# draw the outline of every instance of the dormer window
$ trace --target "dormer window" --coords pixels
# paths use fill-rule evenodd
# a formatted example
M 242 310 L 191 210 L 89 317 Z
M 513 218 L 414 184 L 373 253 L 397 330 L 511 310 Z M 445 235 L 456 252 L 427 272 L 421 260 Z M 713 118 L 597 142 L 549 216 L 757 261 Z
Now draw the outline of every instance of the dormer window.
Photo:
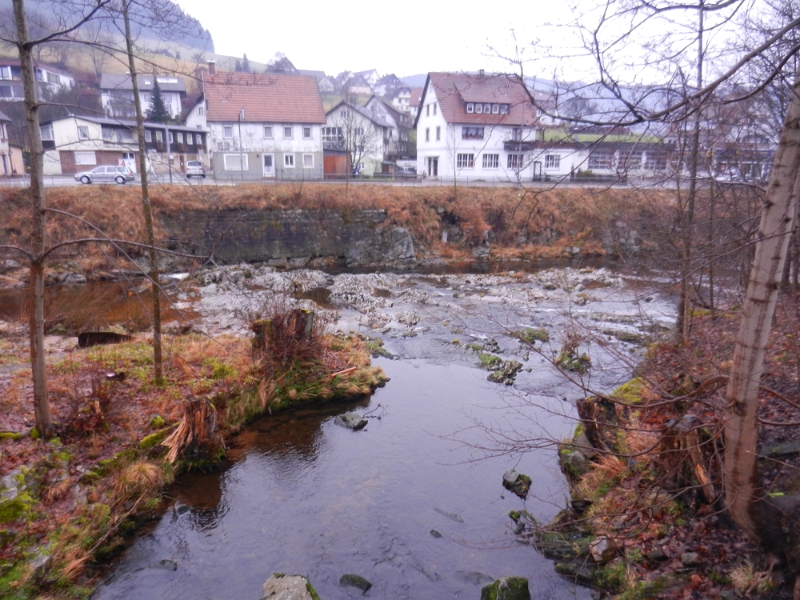
M 474 103 L 467 103 L 466 106 L 466 111 L 469 115 L 470 114 L 474 113 Z
M 483 105 L 481 104 L 476 104 L 475 107 L 475 113 L 480 114 L 484 113 L 483 112 Z
M 508 114 L 509 106 L 508 104 L 504 104 L 500 105 L 500 114 L 504 114 L 502 115 Z
M 499 110 L 500 108 L 498 104 L 493 104 L 492 107 L 492 114 L 499 114 Z
M 483 109 L 485 114 L 490 114 L 491 110 L 491 105 L 487 103 L 486 105 L 485 103 Z

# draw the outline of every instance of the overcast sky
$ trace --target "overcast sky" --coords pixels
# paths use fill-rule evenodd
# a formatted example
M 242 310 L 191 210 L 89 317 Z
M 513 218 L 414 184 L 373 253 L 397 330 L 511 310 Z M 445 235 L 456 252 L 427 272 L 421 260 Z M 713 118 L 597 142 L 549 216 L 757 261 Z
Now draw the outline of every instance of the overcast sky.
M 569 15 L 565 0 L 491 0 L 461 2 L 430 0 L 425 2 L 387 3 L 383 2 L 341 3 L 308 0 L 304 2 L 256 2 L 248 0 L 177 0 L 182 8 L 211 32 L 217 54 L 237 56 L 247 53 L 249 59 L 265 63 L 277 52 L 283 52 L 297 68 L 322 70 L 333 75 L 346 69 L 356 71 L 374 68 L 381 74 L 393 73 L 402 76 L 438 70 L 509 70 L 508 63 L 488 57 L 490 44 L 506 52 L 513 52 L 513 38 L 509 30 L 515 29 L 520 45 L 528 45 L 547 22 L 566 19 Z

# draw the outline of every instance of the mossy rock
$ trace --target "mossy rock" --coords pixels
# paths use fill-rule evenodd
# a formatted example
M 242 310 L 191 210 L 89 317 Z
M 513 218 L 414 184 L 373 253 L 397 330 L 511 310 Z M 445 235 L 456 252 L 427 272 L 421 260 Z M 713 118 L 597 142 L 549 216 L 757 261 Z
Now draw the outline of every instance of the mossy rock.
M 163 442 L 169 434 L 173 427 L 167 427 L 146 436 L 139 441 L 139 448 L 143 450 L 148 450 Z
M 636 377 L 618 387 L 612 392 L 611 396 L 628 404 L 640 404 L 642 401 L 642 394 L 647 387 L 647 383 L 642 377 Z
M 481 367 L 490 370 L 494 370 L 498 368 L 502 365 L 503 361 L 500 357 L 492 354 L 485 353 L 481 353 L 479 356 Z
M 481 600 L 531 600 L 531 597 L 527 579 L 522 577 L 503 577 L 484 587 L 481 593 Z
M 20 439 L 23 437 L 23 433 L 14 432 L 0 432 L 0 441 L 5 440 L 11 440 L 15 441 Z
M 550 341 L 548 330 L 541 328 L 527 328 L 517 333 L 518 338 L 522 341 L 532 345 L 537 341 L 545 343 Z

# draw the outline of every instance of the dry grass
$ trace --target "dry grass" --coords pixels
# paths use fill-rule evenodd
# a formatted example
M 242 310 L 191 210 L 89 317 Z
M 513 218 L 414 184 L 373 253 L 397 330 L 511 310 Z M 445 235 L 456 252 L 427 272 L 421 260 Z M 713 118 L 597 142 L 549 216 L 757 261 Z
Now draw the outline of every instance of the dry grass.
M 160 469 L 154 464 L 145 460 L 137 460 L 119 471 L 116 476 L 116 480 L 114 485 L 116 494 L 118 498 L 130 498 L 144 494 L 151 493 L 155 490 L 159 489 L 163 483 L 163 477 Z

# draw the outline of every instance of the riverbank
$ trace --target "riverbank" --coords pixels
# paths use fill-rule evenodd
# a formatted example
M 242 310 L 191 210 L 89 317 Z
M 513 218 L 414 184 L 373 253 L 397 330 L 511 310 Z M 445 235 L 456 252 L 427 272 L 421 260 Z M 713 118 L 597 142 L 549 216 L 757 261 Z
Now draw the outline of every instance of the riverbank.
M 577 407 L 582 418 L 573 436 L 559 446 L 562 470 L 570 483 L 571 505 L 547 526 L 518 514 L 513 515 L 530 528 L 522 535 L 554 562 L 558 573 L 616 598 L 792 598 L 793 576 L 782 571 L 781 557 L 766 556 L 726 515 L 722 493 L 722 467 L 725 451 L 722 430 L 725 385 L 738 324 L 738 312 L 695 315 L 692 342 L 686 345 L 663 342 L 653 347 L 636 371 L 637 377 L 607 396 L 585 398 Z M 763 488 L 770 496 L 797 495 L 800 489 L 800 436 L 795 428 L 779 424 L 797 422 L 800 411 L 792 399 L 798 395 L 795 299 L 788 293 L 782 295 L 766 358 L 761 394 L 759 460 Z
M 152 345 L 146 334 L 127 342 L 84 349 L 50 343 L 51 355 L 48 370 L 52 414 L 58 438 L 41 439 L 30 421 L 30 369 L 25 364 L 24 338 L 3 337 L 2 368 L 11 374 L 0 379 L 0 594 L 4 598 L 63 598 L 87 595 L 99 568 L 123 551 L 139 527 L 157 516 L 163 491 L 181 471 L 212 467 L 225 456 L 226 443 L 246 422 L 260 415 L 314 401 L 319 403 L 367 395 L 386 380 L 381 368 L 370 367 L 369 350 L 359 336 L 325 334 L 319 330 L 297 355 L 275 359 L 268 333 L 255 348 L 251 340 L 233 336 L 165 335 L 165 385 L 155 387 L 152 382 Z M 203 431 L 192 430 L 200 414 Z

